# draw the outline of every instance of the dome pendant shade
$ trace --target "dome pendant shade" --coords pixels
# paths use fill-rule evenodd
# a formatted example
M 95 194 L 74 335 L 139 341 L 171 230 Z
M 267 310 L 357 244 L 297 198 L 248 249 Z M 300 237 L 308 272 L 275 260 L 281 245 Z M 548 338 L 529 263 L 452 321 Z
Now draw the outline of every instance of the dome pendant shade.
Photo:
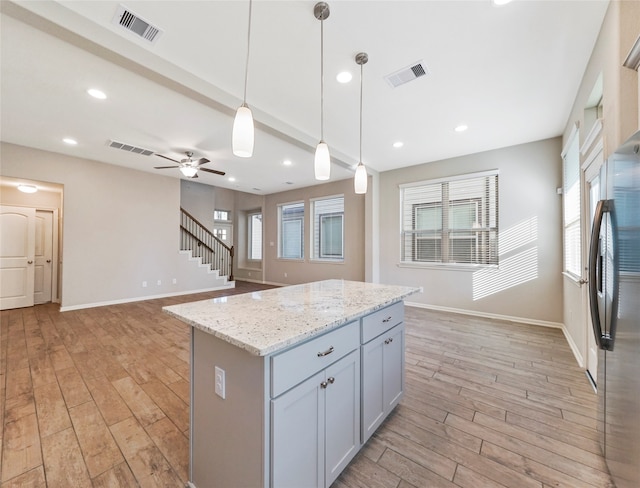
M 254 144 L 254 123 L 251 111 L 247 105 L 244 104 L 238 108 L 234 121 L 232 136 L 232 142 L 233 154 L 239 157 L 248 158 L 252 156 Z
M 316 148 L 314 163 L 315 177 L 316 180 L 328 180 L 330 177 L 330 157 L 328 145 L 324 141 L 320 141 Z
M 189 165 L 185 165 L 180 167 L 180 170 L 184 176 L 191 178 L 195 176 L 197 172 L 197 167 Z
M 363 163 L 361 161 L 357 167 L 355 174 L 354 181 L 354 190 L 356 194 L 366 194 L 367 190 L 368 181 L 368 177 L 366 169 Z

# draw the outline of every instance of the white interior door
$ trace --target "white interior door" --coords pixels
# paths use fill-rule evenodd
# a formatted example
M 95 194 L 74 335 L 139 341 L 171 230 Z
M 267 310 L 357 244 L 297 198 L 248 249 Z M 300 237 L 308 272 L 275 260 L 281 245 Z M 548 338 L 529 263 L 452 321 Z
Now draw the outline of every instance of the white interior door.
M 35 209 L 29 208 L 6 206 L 0 206 L 0 310 L 31 306 L 34 305 L 35 217 Z
M 600 198 L 601 191 L 600 170 L 604 162 L 602 145 L 598 144 L 588 157 L 584 165 L 585 183 L 585 189 L 584 210 L 581 214 L 585 216 L 585 237 L 583 240 L 583 263 L 588 263 L 588 253 L 591 237 L 591 231 L 593 223 L 596 205 Z M 582 286 L 583 301 L 585 308 L 584 316 L 588 319 L 585 321 L 587 344 L 586 368 L 595 384 L 598 377 L 597 373 L 598 361 L 598 350 L 592 326 L 591 317 L 589 310 L 589 306 L 588 286 Z M 585 265 L 585 272 L 583 277 L 586 281 L 588 271 Z
M 36 210 L 35 221 L 34 285 L 34 304 L 46 303 L 52 301 L 53 256 L 53 229 L 54 219 L 52 211 Z

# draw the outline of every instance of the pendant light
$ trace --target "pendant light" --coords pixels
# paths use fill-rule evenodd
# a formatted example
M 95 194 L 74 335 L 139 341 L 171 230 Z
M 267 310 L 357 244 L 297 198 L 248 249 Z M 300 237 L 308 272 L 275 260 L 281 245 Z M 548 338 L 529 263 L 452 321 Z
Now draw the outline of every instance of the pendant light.
M 232 135 L 232 149 L 235 156 L 246 158 L 251 157 L 253 153 L 254 141 L 254 123 L 251 111 L 246 102 L 250 45 L 251 23 L 252 0 L 249 0 L 249 15 L 247 37 L 247 49 L 245 69 L 243 104 L 237 110 L 234 121 Z
M 359 147 L 359 162 L 355 172 L 354 183 L 354 190 L 356 194 L 364 194 L 367 192 L 368 178 L 367 172 L 362 160 L 362 117 L 363 95 L 363 65 L 368 62 L 368 54 L 360 52 L 356 55 L 355 60 L 358 65 L 360 65 L 360 125 L 359 140 L 360 140 Z
M 330 177 L 330 155 L 328 146 L 324 140 L 324 72 L 323 23 L 329 16 L 330 12 L 328 3 L 322 2 L 318 2 L 314 8 L 314 16 L 321 21 L 321 111 L 321 135 L 320 140 L 316 148 L 314 162 L 314 170 L 316 180 L 328 180 Z

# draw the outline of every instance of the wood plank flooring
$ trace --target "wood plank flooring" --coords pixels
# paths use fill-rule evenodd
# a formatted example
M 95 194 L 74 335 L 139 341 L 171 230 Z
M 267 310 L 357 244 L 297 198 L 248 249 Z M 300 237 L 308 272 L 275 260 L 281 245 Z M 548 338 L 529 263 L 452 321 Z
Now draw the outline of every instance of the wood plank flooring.
M 81 487 L 183 487 L 188 477 L 189 327 L 160 311 L 166 305 L 269 288 L 262 285 L 240 282 L 231 290 L 60 313 L 54 303 L 0 313 L 0 484 L 3 488 L 26 487 L 72 488 Z M 585 376 L 578 367 L 561 332 L 557 330 L 407 307 L 406 395 L 401 403 L 334 484 L 333 488 L 409 488 L 416 487 L 505 488 L 536 487 L 598 488 L 613 487 L 600 451 L 595 424 L 597 400 Z

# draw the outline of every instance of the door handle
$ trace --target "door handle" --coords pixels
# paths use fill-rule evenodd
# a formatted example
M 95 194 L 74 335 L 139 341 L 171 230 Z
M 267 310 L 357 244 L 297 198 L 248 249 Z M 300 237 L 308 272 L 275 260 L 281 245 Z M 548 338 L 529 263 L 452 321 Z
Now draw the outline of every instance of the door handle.
M 47 259 L 46 261 L 47 263 L 51 263 L 51 259 Z
M 29 264 L 33 264 L 33 261 L 32 260 L 28 260 L 27 263 Z

